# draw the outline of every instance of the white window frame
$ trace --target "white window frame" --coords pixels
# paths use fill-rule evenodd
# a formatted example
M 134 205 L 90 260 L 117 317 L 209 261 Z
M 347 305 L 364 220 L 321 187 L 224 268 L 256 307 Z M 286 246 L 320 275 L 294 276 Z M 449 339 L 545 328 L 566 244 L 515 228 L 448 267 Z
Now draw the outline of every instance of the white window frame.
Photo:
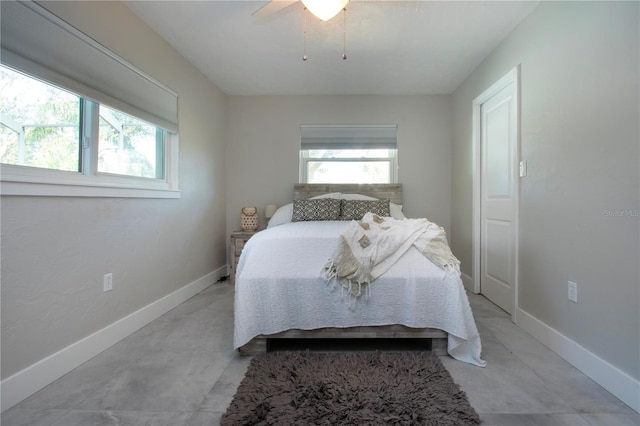
M 81 140 L 82 164 L 80 172 L 66 171 L 7 164 L 0 164 L 0 194 L 20 196 L 111 197 L 151 198 L 180 198 L 178 179 L 179 148 L 177 106 L 177 94 L 86 35 L 51 13 L 42 5 L 32 2 L 1 2 L 3 21 L 1 43 L 3 64 L 49 84 L 72 92 L 84 99 L 85 103 Z M 98 172 L 98 107 L 100 103 L 135 117 L 165 130 L 163 179 L 118 175 Z

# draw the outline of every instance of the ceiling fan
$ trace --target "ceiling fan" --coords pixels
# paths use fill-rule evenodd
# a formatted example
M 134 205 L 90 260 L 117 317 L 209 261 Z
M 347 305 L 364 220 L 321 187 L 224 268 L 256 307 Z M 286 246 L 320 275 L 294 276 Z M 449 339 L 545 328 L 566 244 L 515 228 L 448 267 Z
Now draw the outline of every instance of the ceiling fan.
M 284 9 L 296 3 L 301 2 L 306 9 L 321 20 L 326 21 L 331 19 L 346 7 L 349 1 L 350 0 L 270 0 L 270 1 L 257 10 L 251 15 L 256 16 L 267 16 Z
M 350 0 L 271 0 L 251 15 L 256 16 L 261 16 L 263 17 L 274 14 L 279 11 L 283 11 L 287 8 L 299 2 L 303 4 L 305 11 L 304 38 L 304 51 L 302 57 L 303 61 L 307 61 L 308 57 L 306 53 L 306 12 L 307 10 L 323 21 L 328 21 L 337 15 L 340 11 L 344 11 L 343 16 L 346 14 L 346 6 Z M 344 18 L 343 41 L 343 48 L 342 59 L 347 60 L 346 49 L 346 18 Z

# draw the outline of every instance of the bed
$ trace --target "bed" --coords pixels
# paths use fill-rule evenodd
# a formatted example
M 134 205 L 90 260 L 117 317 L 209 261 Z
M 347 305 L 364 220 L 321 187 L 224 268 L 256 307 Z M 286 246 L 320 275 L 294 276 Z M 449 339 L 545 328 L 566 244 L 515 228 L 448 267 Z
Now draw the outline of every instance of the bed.
M 297 215 L 302 202 L 294 200 L 325 199 L 323 205 L 335 206 L 335 199 L 384 200 L 367 202 L 374 207 L 385 203 L 389 205 L 389 215 L 401 220 L 402 184 L 357 185 L 339 184 L 295 184 L 293 204 L 278 208 L 267 229 L 256 234 L 245 245 L 237 267 L 234 306 L 234 348 L 245 354 L 254 354 L 266 351 L 267 343 L 275 339 L 354 339 L 363 338 L 406 339 L 430 339 L 432 350 L 440 354 L 447 353 L 459 360 L 480 366 L 486 365 L 481 358 L 481 343 L 465 291 L 459 275 L 444 272 L 413 248 L 409 248 L 385 273 L 367 286 L 367 292 L 356 298 L 342 287 L 323 278 L 321 272 L 328 259 L 334 252 L 340 236 L 352 221 L 326 216 L 332 220 L 312 220 L 290 221 L 295 202 Z M 356 203 L 350 201 L 341 203 L 342 213 L 346 213 L 345 207 Z

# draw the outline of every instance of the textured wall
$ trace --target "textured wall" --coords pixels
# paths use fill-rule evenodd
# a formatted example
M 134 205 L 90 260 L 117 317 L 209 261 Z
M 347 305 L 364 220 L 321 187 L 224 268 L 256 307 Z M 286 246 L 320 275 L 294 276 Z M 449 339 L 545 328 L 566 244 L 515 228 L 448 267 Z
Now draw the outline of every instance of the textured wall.
M 221 267 L 226 264 L 224 113 L 225 97 L 184 59 L 139 20 L 121 2 L 44 2 L 46 7 L 178 93 L 179 98 L 180 152 L 180 187 L 183 197 L 178 200 L 42 197 L 1 197 L 2 254 L 1 322 L 2 372 L 3 379 L 168 294 Z M 114 290 L 107 294 L 102 292 L 102 276 L 108 272 L 113 272 Z
M 242 206 L 256 205 L 262 215 L 265 204 L 273 203 L 280 205 L 291 202 L 294 183 L 299 181 L 300 124 L 398 124 L 399 182 L 403 184 L 405 213 L 410 217 L 427 217 L 449 230 L 450 212 L 450 152 L 451 138 L 450 115 L 450 96 L 427 96 L 235 96 L 229 98 L 227 128 L 228 191 L 227 227 L 229 231 L 239 228 L 239 213 Z
M 521 157 L 528 161 L 528 176 L 520 180 L 520 248 L 519 307 L 636 379 L 640 378 L 640 300 L 639 253 L 640 219 L 635 212 L 639 210 L 639 50 L 639 4 L 635 2 L 544 2 L 475 70 L 453 94 L 452 248 L 461 259 L 464 272 L 471 275 L 472 230 L 471 101 L 516 65 L 521 64 Z M 578 282 L 578 304 L 567 301 L 567 280 Z

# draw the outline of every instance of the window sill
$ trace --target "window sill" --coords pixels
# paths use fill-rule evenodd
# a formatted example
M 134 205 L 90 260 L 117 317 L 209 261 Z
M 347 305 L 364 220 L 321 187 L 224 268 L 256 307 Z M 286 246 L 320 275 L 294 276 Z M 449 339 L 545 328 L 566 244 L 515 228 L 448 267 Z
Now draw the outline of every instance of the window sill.
M 38 196 L 61 197 L 94 197 L 98 198 L 102 197 L 113 198 L 143 198 L 166 199 L 177 199 L 181 198 L 181 192 L 177 190 L 124 187 L 87 186 L 77 185 L 25 183 L 26 182 L 2 182 L 0 188 L 0 192 L 2 196 Z
M 77 173 L 48 170 L 39 170 L 26 167 L 2 165 L 0 192 L 1 196 L 35 196 L 58 197 L 89 197 L 174 199 L 181 199 L 181 191 L 171 188 L 167 182 L 154 180 L 136 179 L 110 175 L 92 176 L 85 176 Z

